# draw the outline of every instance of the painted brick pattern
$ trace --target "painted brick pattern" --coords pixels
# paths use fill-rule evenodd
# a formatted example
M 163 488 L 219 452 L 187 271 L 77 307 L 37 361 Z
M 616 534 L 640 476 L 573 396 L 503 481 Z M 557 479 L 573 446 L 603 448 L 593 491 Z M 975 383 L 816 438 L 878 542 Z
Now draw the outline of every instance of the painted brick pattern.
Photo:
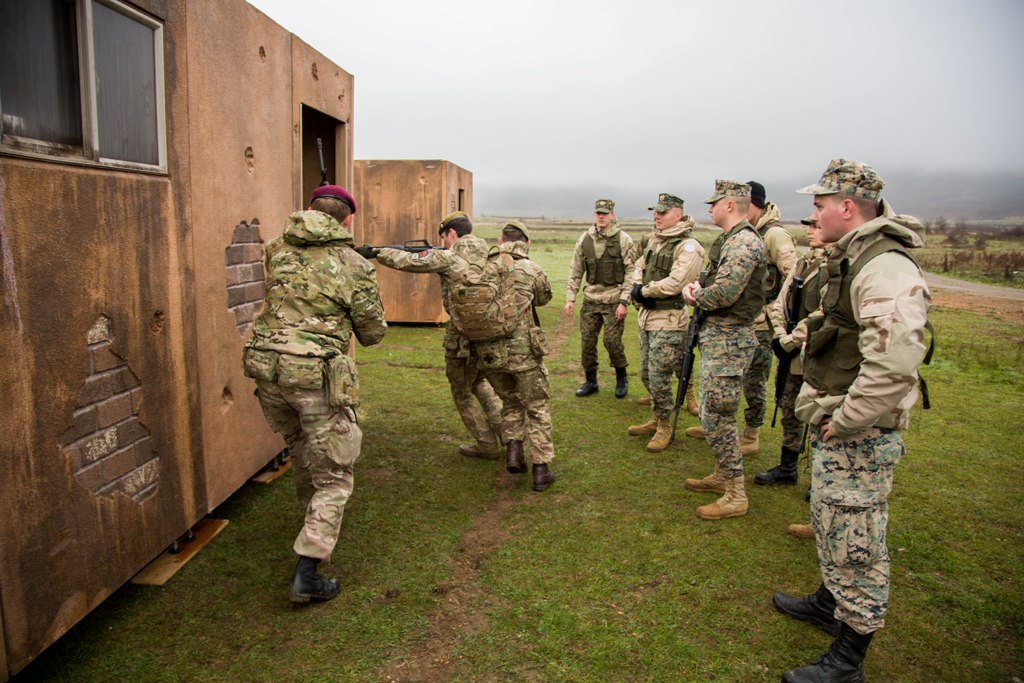
M 235 227 L 231 243 L 225 250 L 225 262 L 227 273 L 227 308 L 235 315 L 236 329 L 243 338 L 262 309 L 264 293 L 263 241 L 260 236 L 258 219 L 254 218 L 250 223 L 242 221 Z
M 71 461 L 77 481 L 95 494 L 108 497 L 120 492 L 139 504 L 155 492 L 159 474 L 159 458 L 154 449 L 149 431 L 137 416 L 143 399 L 139 381 L 124 359 L 114 351 L 111 319 L 101 316 L 86 334 L 86 347 L 89 358 L 89 372 L 79 392 L 77 405 L 71 416 L 71 422 L 61 437 L 60 445 L 65 456 Z

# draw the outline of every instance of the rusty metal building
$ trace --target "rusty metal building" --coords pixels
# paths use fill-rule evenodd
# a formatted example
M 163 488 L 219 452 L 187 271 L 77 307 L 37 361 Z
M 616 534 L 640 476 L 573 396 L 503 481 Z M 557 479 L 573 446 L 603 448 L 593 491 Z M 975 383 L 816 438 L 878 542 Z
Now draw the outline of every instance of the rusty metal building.
M 15 0 L 0 3 L 0 110 L 0 382 L 5 387 L 0 432 L 4 474 L 0 478 L 0 631 L 0 681 L 19 670 L 244 483 L 280 450 L 284 442 L 268 428 L 240 364 L 241 348 L 263 296 L 262 243 L 281 233 L 286 215 L 301 207 L 320 179 L 315 140 L 322 138 L 331 182 L 352 184 L 352 76 L 242 0 Z
M 450 212 L 464 211 L 472 216 L 473 202 L 472 173 L 451 162 L 443 160 L 356 160 L 354 164 L 354 185 L 359 211 L 356 215 L 353 230 L 356 241 L 380 245 L 402 244 L 411 240 L 425 240 L 434 245 L 439 243 L 437 230 L 440 220 Z M 447 321 L 447 315 L 442 308 L 440 282 L 437 276 L 406 273 L 380 266 L 377 270 L 382 299 L 389 322 L 440 323 Z

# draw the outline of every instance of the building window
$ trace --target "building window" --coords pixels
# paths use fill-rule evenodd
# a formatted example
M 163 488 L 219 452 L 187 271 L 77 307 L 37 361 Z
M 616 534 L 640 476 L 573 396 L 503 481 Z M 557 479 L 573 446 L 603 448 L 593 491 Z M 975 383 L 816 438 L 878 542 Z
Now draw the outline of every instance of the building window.
M 0 0 L 0 93 L 0 151 L 36 157 L 60 158 L 67 161 L 161 172 L 166 170 L 162 23 L 116 0 Z

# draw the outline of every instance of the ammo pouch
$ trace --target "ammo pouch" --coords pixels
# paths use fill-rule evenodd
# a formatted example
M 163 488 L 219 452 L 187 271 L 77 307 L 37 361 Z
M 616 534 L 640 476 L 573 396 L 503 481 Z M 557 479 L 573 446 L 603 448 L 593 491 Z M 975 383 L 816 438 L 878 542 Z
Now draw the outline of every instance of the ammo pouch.
M 508 354 L 504 338 L 499 340 L 490 342 L 479 342 L 474 345 L 477 356 L 479 367 L 483 369 L 502 369 L 508 366 Z
M 278 372 L 277 385 L 284 387 L 303 389 L 316 389 L 323 387 L 324 367 L 324 362 L 321 358 L 297 356 L 281 354 L 278 361 Z
M 358 376 L 355 361 L 348 354 L 341 353 L 325 361 L 327 368 L 327 399 L 330 407 L 336 409 L 346 407 L 354 408 L 359 404 L 358 383 Z
M 243 352 L 243 371 L 245 376 L 252 379 L 270 382 L 277 382 L 278 352 L 246 347 Z
M 540 327 L 534 326 L 530 328 L 529 336 L 531 351 L 536 358 L 541 358 L 549 353 L 549 348 L 546 342 L 546 337 L 544 331 Z

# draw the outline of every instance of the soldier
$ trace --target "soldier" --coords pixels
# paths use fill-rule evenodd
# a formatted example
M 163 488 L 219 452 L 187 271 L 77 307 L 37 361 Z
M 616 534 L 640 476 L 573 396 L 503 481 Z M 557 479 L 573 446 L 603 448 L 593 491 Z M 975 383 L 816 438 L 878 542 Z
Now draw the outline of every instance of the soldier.
M 363 345 L 374 345 L 383 338 L 387 327 L 373 267 L 354 251 L 350 231 L 357 206 L 351 194 L 341 187 L 329 185 L 314 190 L 309 210 L 293 213 L 288 219 L 283 235 L 266 244 L 266 298 L 262 313 L 255 322 L 243 356 L 246 376 L 256 379 L 258 400 L 271 427 L 283 436 L 293 460 L 293 475 L 299 500 L 306 507 L 305 522 L 293 546 L 299 557 L 289 589 L 289 599 L 295 603 L 330 600 L 340 591 L 337 579 L 323 579 L 316 571 L 320 561 L 329 560 L 337 542 L 344 509 L 354 487 L 353 464 L 359 459 L 362 433 L 353 410 L 358 401 L 358 380 L 355 362 L 347 354 L 351 333 Z
M 549 393 L 548 373 L 542 358 L 548 351 L 535 307 L 546 305 L 552 298 L 550 282 L 541 267 L 528 258 L 529 234 L 525 225 L 518 221 L 510 221 L 503 227 L 497 248 L 492 248 L 492 255 L 506 254 L 514 260 L 515 276 L 516 327 L 508 337 L 492 342 L 473 342 L 485 375 L 503 401 L 502 424 L 507 454 L 506 470 L 511 473 L 521 473 L 526 471 L 523 443 L 528 439 L 534 491 L 545 491 L 556 479 L 548 466 L 554 456 L 551 418 L 548 405 Z
M 701 519 L 712 520 L 742 516 L 747 513 L 748 504 L 744 486 L 743 465 L 737 435 L 736 414 L 738 410 L 743 376 L 752 359 L 757 343 L 753 323 L 764 307 L 765 247 L 761 236 L 746 219 L 750 201 L 750 186 L 730 180 L 716 180 L 715 193 L 706 199 L 713 222 L 724 231 L 712 245 L 705 284 L 690 283 L 682 290 L 685 301 L 700 307 L 704 317 L 699 330 L 700 366 L 700 416 L 707 443 L 714 453 L 716 465 L 714 473 L 701 479 L 688 479 L 683 483 L 688 490 L 722 493 L 721 497 L 711 504 L 698 507 L 695 512 Z
M 800 598 L 776 592 L 772 602 L 782 613 L 814 623 L 836 637 L 829 650 L 815 663 L 785 672 L 784 681 L 864 681 L 863 661 L 874 632 L 883 626 L 888 604 L 890 564 L 885 541 L 893 472 L 905 449 L 900 432 L 908 426 L 910 409 L 917 399 L 917 368 L 926 356 L 925 333 L 931 296 L 921 272 L 907 249 L 924 244 L 911 230 L 880 214 L 879 195 L 884 183 L 871 167 L 844 159 L 833 159 L 817 184 L 797 191 L 815 196 L 813 218 L 820 227 L 822 240 L 835 243 L 826 266 L 828 280 L 823 302 L 824 317 L 809 325 L 804 355 L 804 382 L 796 402 L 796 416 L 811 426 L 812 483 L 811 510 L 822 580 L 816 593 Z
M 630 236 L 621 229 L 614 212 L 614 200 L 600 199 L 595 201 L 594 224 L 580 236 L 575 245 L 567 284 L 565 314 L 572 316 L 578 291 L 584 276 L 583 303 L 580 310 L 581 359 L 586 380 L 575 392 L 579 398 L 598 392 L 597 373 L 598 366 L 597 339 L 604 326 L 604 345 L 616 374 L 615 398 L 624 398 L 628 391 L 627 363 L 622 338 L 629 301 L 629 277 L 632 273 L 636 258 L 635 246 Z
M 780 464 L 755 476 L 755 483 L 759 485 L 786 484 L 797 484 L 797 461 L 804 444 L 804 425 L 794 415 L 795 400 L 803 380 L 799 354 L 806 337 L 806 318 L 817 313 L 820 306 L 819 271 L 827 256 L 828 245 L 821 240 L 819 228 L 813 220 L 804 219 L 800 222 L 806 226 L 810 251 L 800 258 L 785 281 L 777 298 L 769 307 L 768 312 L 773 331 L 771 346 L 774 354 L 781 360 L 789 360 L 789 369 L 783 387 L 783 394 L 778 406 L 781 410 L 783 433 Z M 788 310 L 792 310 L 790 296 L 799 296 L 797 320 L 787 321 Z M 793 287 L 794 277 L 799 277 L 802 283 L 798 295 Z M 787 332 L 787 322 L 792 332 Z
M 501 457 L 496 436 L 500 431 L 502 405 L 493 389 L 479 371 L 476 358 L 472 357 L 470 344 L 449 321 L 446 326 L 443 344 L 445 352 L 445 370 L 453 400 L 462 420 L 475 442 L 471 445 L 460 445 L 457 450 L 462 456 L 495 460 Z M 439 233 L 444 249 L 429 250 L 417 254 L 395 249 L 377 249 L 364 245 L 358 249 L 365 257 L 377 259 L 384 266 L 408 272 L 440 274 L 442 285 L 442 300 L 445 311 L 451 313 L 451 289 L 455 272 L 463 263 L 454 248 L 457 242 L 477 242 L 484 245 L 483 240 L 471 234 L 473 226 L 465 212 L 458 211 L 446 216 L 439 225 Z
M 681 294 L 684 286 L 698 278 L 704 257 L 704 249 L 691 233 L 694 227 L 693 219 L 683 213 L 683 200 L 669 193 L 660 193 L 656 204 L 649 209 L 654 211 L 655 231 L 637 260 L 631 279 L 631 297 L 638 305 L 639 313 L 641 364 L 641 377 L 651 396 L 652 416 L 648 422 L 628 427 L 628 434 L 635 436 L 652 436 L 646 447 L 650 452 L 661 452 L 668 448 L 672 435 L 672 416 L 675 400 L 672 388 L 672 377 L 680 372 L 689 314 Z

